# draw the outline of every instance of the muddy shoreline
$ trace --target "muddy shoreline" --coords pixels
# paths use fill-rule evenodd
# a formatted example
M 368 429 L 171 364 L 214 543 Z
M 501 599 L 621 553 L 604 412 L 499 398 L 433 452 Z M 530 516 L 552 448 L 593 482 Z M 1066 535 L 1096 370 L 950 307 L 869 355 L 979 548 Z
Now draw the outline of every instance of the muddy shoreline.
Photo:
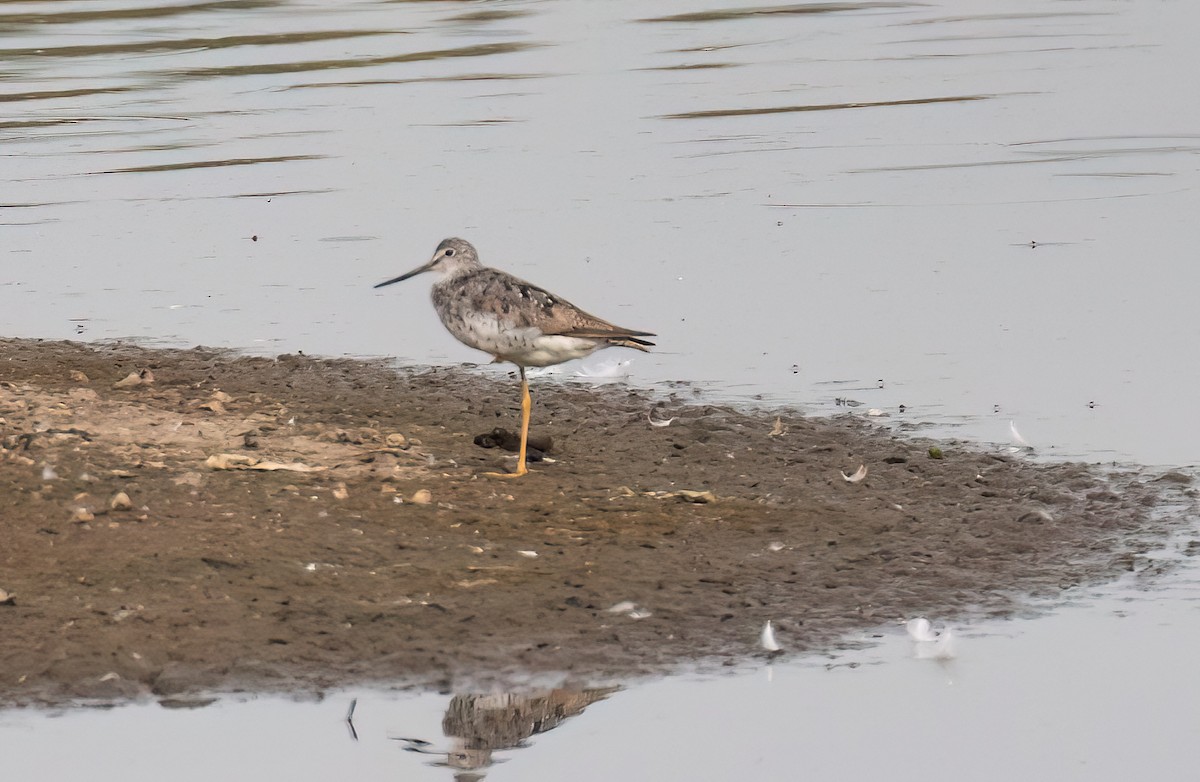
M 961 443 L 938 443 L 943 458 L 930 458 L 930 441 L 900 438 L 856 416 L 814 420 L 793 412 L 747 411 L 618 387 L 598 389 L 535 380 L 533 433 L 553 438 L 550 459 L 515 482 L 482 477 L 512 460 L 474 443 L 477 436 L 517 422 L 516 386 L 461 369 L 397 370 L 383 362 L 244 357 L 213 350 L 153 350 L 132 346 L 3 339 L 0 343 L 0 586 L 11 598 L 0 606 L 0 703 L 8 705 L 136 698 L 180 699 L 215 691 L 319 689 L 368 682 L 456 688 L 517 675 L 605 682 L 691 663 L 735 663 L 756 652 L 759 627 L 770 618 L 790 652 L 819 648 L 850 632 L 921 614 L 949 617 L 1011 614 L 1042 598 L 1129 572 L 1176 524 L 1158 509 L 1196 500 L 1191 475 L 1072 464 L 1043 464 Z M 862 464 L 867 478 L 845 481 Z

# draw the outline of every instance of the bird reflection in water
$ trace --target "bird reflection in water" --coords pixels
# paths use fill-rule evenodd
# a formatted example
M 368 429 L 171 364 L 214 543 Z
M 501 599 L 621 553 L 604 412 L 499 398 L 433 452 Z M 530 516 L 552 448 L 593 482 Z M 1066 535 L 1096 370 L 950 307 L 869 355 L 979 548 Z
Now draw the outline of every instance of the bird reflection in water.
M 558 689 L 521 694 L 457 695 L 449 702 L 442 724 L 444 734 L 453 741 L 451 750 L 438 749 L 430 742 L 419 739 L 395 738 L 404 743 L 407 751 L 443 756 L 444 760 L 431 763 L 453 769 L 455 782 L 476 782 L 483 779 L 487 768 L 500 760 L 493 758 L 494 751 L 526 747 L 527 738 L 556 728 L 569 718 L 581 713 L 586 707 L 609 696 L 621 688 L 611 687 L 580 690 Z

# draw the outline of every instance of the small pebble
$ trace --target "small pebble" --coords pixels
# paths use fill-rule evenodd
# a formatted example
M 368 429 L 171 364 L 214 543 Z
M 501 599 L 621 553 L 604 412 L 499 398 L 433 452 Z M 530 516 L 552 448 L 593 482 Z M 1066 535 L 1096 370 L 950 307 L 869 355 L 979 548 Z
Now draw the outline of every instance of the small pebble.
M 130 498 L 126 492 L 122 491 L 117 493 L 110 499 L 109 506 L 112 511 L 127 511 L 133 509 L 133 504 Z
M 432 493 L 427 489 L 422 489 L 415 492 L 412 496 L 410 501 L 415 504 L 422 505 L 428 505 L 432 503 Z

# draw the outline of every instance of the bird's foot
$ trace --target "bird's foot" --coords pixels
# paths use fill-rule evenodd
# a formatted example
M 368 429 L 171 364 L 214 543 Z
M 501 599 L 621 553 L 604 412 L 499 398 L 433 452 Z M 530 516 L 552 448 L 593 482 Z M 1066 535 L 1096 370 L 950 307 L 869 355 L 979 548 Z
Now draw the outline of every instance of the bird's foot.
M 509 473 L 507 472 L 485 472 L 481 474 L 486 477 L 497 478 L 517 478 L 528 474 L 528 470 L 523 464 L 518 471 Z

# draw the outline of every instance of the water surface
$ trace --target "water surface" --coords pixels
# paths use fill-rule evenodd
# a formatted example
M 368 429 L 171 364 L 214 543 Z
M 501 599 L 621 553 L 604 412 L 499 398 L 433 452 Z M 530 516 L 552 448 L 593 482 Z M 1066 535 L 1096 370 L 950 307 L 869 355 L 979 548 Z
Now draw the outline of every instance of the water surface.
M 10 4 L 0 16 L 0 131 L 5 145 L 3 225 L 8 266 L 0 331 L 12 335 L 228 346 L 255 352 L 398 356 L 405 362 L 442 363 L 485 359 L 443 333 L 426 302 L 427 279 L 376 292 L 369 285 L 419 264 L 445 235 L 467 236 L 489 262 L 525 276 L 619 323 L 660 333 L 661 350 L 631 365 L 633 382 L 690 381 L 828 412 L 844 396 L 912 421 L 939 423 L 978 439 L 1008 441 L 1010 419 L 1044 453 L 1168 464 L 1196 462 L 1200 415 L 1186 394 L 1200 379 L 1192 354 L 1200 326 L 1194 303 L 1199 107 L 1177 91 L 1178 77 L 1195 66 L 1190 34 L 1200 14 L 1191 3 L 1007 2 L 965 9 L 958 4 L 886 2 L 763 5 L 716 2 L 608 2 L 367 2 L 324 5 L 280 1 L 137 4 L 107 2 Z

